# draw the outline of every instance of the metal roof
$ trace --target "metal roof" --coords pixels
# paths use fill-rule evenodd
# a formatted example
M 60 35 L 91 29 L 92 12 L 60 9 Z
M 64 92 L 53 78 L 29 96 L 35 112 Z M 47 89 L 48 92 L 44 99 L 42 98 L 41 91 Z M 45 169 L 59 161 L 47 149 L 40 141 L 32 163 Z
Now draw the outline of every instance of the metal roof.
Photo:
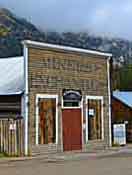
M 84 49 L 72 47 L 59 45 L 53 44 L 51 44 L 40 42 L 28 40 L 24 40 L 22 43 L 25 45 L 30 45 L 36 47 L 34 46 L 39 47 L 57 49 L 68 51 L 78 52 L 83 53 L 97 55 L 107 57 L 112 57 L 112 54 L 111 53 L 107 53 L 99 51 L 93 50 Z
M 123 102 L 130 107 L 132 107 L 132 92 L 124 91 L 114 91 L 113 94 L 113 96 L 117 98 L 118 99 Z
M 10 95 L 21 94 L 23 92 L 24 88 L 24 57 L 11 57 L 7 58 L 0 58 L 0 95 Z

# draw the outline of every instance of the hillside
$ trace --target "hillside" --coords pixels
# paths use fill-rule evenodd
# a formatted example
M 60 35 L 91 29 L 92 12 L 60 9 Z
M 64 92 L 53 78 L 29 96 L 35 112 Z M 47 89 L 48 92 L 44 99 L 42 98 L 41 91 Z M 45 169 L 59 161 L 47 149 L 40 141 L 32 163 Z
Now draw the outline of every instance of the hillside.
M 131 67 L 132 68 L 131 66 L 125 66 L 128 64 L 132 64 L 132 42 L 125 40 L 117 38 L 111 38 L 98 36 L 90 35 L 89 33 L 79 32 L 81 33 L 66 32 L 62 33 L 52 32 L 43 32 L 38 29 L 32 24 L 26 21 L 26 20 L 15 16 L 13 13 L 6 9 L 0 9 L 0 57 L 8 57 L 22 55 L 22 52 L 21 41 L 25 39 L 29 39 L 39 41 L 58 44 L 88 49 L 94 49 L 106 52 L 111 52 L 113 55 L 115 65 L 119 65 L 117 70 L 116 68 L 116 74 L 113 73 L 114 81 L 118 79 L 120 79 L 118 81 L 114 82 L 114 89 L 119 88 L 120 90 L 123 86 L 123 89 L 127 89 L 130 84 L 132 78 L 130 76 L 132 71 L 130 68 L 129 75 L 129 79 L 127 85 L 126 84 L 124 88 L 124 79 L 122 80 L 123 79 L 119 76 L 121 75 L 121 70 L 127 67 Z M 122 66 L 123 63 L 123 68 Z M 121 69 L 120 67 L 121 64 Z
M 4 57 L 21 55 L 22 54 L 21 45 L 21 41 L 24 39 L 29 39 L 43 41 L 44 39 L 44 34 L 39 31 L 36 27 L 28 22 L 24 19 L 21 19 L 17 17 L 8 10 L 6 9 L 0 9 L 0 57 Z
M 32 24 L 28 22 L 24 19 L 16 17 L 13 13 L 6 9 L 0 9 L 0 47 L 1 45 L 0 53 L 0 57 L 4 57 L 17 55 L 21 55 L 20 42 L 21 40 L 25 39 L 29 39 L 46 42 L 73 46 L 88 49 L 95 49 L 108 52 L 112 52 L 114 56 L 118 59 L 120 56 L 124 56 L 125 61 L 130 62 L 132 62 L 132 42 L 130 42 L 126 40 L 113 38 L 109 38 L 98 36 L 94 36 L 87 33 L 79 32 L 81 33 L 64 32 L 66 33 L 48 32 L 43 32 L 38 29 Z

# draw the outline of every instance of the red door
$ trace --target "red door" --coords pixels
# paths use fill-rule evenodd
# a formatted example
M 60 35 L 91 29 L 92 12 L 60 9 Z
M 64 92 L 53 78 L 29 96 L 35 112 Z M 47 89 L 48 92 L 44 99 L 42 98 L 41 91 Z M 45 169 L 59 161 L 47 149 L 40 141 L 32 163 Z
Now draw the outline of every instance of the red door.
M 82 148 L 82 130 L 81 113 L 81 109 L 65 109 L 62 111 L 63 125 L 63 147 L 64 151 L 81 150 Z

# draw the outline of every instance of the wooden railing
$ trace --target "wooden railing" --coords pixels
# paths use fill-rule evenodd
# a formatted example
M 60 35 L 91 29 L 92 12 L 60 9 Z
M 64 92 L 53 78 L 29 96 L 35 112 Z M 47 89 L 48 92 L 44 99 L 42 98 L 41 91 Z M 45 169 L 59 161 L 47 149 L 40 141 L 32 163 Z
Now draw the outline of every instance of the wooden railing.
M 4 153 L 10 156 L 23 156 L 24 154 L 24 122 L 22 118 L 11 119 L 11 118 L 9 119 L 0 119 L 0 152 L 3 153 Z

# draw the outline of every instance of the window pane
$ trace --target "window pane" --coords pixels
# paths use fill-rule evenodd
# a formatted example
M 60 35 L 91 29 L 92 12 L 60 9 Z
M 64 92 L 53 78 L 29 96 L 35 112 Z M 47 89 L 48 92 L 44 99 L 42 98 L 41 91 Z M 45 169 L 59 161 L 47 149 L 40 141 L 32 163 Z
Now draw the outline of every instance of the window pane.
M 64 107 L 78 107 L 79 106 L 79 102 L 75 102 L 77 101 L 73 102 L 69 101 L 68 103 L 68 101 L 64 101 L 64 105 L 63 103 Z

